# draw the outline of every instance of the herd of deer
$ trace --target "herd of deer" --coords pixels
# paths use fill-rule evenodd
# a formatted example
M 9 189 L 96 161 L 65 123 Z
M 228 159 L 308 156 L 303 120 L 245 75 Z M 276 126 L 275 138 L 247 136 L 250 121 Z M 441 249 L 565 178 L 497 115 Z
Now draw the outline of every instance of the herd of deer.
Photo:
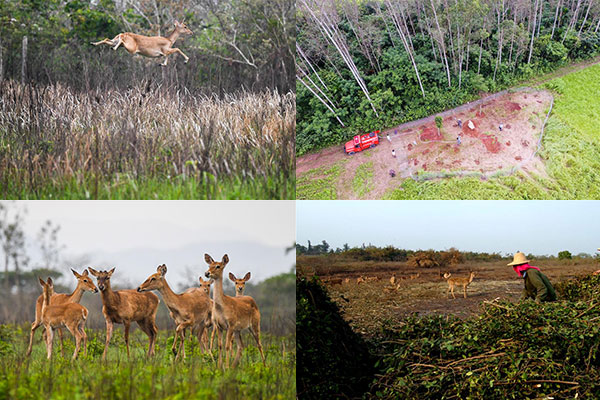
M 443 278 L 447 280 L 448 286 L 447 296 L 449 297 L 451 293 L 455 300 L 454 287 L 463 287 L 464 298 L 467 298 L 467 288 L 474 278 L 476 273 L 472 271 L 468 277 L 451 277 L 451 273 L 444 273 Z M 399 290 L 401 286 L 399 281 L 407 279 L 413 280 L 420 278 L 420 273 L 414 274 L 407 277 L 403 277 L 397 278 L 395 273 L 393 273 L 389 280 L 391 286 L 387 291 Z M 351 279 L 349 278 L 333 278 L 326 281 L 330 286 L 346 284 L 350 283 Z M 361 275 L 356 280 L 356 285 L 363 283 L 381 280 L 381 277 L 375 276 L 366 277 Z
M 229 367 L 229 352 L 233 353 L 233 340 L 237 345 L 237 351 L 232 366 L 236 366 L 240 359 L 243 346 L 241 339 L 241 331 L 248 328 L 256 341 L 264 365 L 265 359 L 260 339 L 260 313 L 254 298 L 244 295 L 245 284 L 250 278 L 250 272 L 240 279 L 230 272 L 229 277 L 235 284 L 236 297 L 227 296 L 223 292 L 223 272 L 229 260 L 225 254 L 220 262 L 214 261 L 210 255 L 205 254 L 205 260 L 208 265 L 208 271 L 204 274 L 208 280 L 199 277 L 200 287 L 189 288 L 185 292 L 178 294 L 172 291 L 165 278 L 168 269 L 164 264 L 157 267 L 157 272 L 151 275 L 137 289 L 111 290 L 110 279 L 116 268 L 106 271 L 98 271 L 90 267 L 80 274 L 72 270 L 78 282 L 75 291 L 71 294 L 55 294 L 53 290 L 53 281 L 49 277 L 46 282 L 38 278 L 44 292 L 37 299 L 35 320 L 32 324 L 27 356 L 31 355 L 34 333 L 41 324 L 45 329 L 45 339 L 48 359 L 51 359 L 54 328 L 58 328 L 62 347 L 62 325 L 75 337 L 76 346 L 72 358 L 77 358 L 83 340 L 84 354 L 87 354 L 87 336 L 84 329 L 89 310 L 79 303 L 85 291 L 100 292 L 103 305 L 102 312 L 106 321 L 106 341 L 102 359 L 105 361 L 115 322 L 124 325 L 124 337 L 129 358 L 129 332 L 131 323 L 135 322 L 149 337 L 148 357 L 154 355 L 155 342 L 158 331 L 155 320 L 159 300 L 156 294 L 149 292 L 154 290 L 160 293 L 176 325 L 175 338 L 171 349 L 178 359 L 185 356 L 185 335 L 188 328 L 196 334 L 202 349 L 212 355 L 212 346 L 215 333 L 217 334 L 218 354 L 218 366 L 222 365 L 223 344 L 222 340 L 225 335 L 225 366 Z M 88 271 L 97 278 L 97 288 L 89 276 Z M 209 349 L 207 331 L 211 326 L 212 330 Z M 212 300 L 210 296 L 210 285 L 214 283 Z

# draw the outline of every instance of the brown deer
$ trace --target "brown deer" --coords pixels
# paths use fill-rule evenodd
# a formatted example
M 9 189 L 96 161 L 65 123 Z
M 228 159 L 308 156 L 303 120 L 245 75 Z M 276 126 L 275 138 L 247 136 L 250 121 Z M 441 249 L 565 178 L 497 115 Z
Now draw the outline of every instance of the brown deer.
M 85 291 L 97 293 L 98 290 L 90 277 L 86 268 L 81 275 L 74 270 L 70 269 L 77 279 L 77 286 L 72 294 L 52 293 L 50 300 L 50 305 L 54 305 L 70 303 L 79 303 Z M 26 356 L 30 356 L 32 349 L 34 334 L 38 327 L 42 325 L 42 315 L 43 293 L 37 298 L 36 304 L 35 319 L 31 326 L 29 344 Z M 62 330 L 59 326 L 58 331 L 61 344 L 61 353 L 63 353 L 63 335 Z M 44 333 L 44 338 L 46 334 Z
M 467 298 L 467 287 L 473 280 L 476 274 L 473 270 L 467 278 L 452 278 L 450 273 L 444 273 L 444 279 L 446 279 L 448 283 L 449 287 L 447 293 L 448 298 L 450 293 L 451 292 L 454 299 L 456 299 L 454 292 L 454 286 L 462 286 L 464 293 L 464 298 Z
M 236 297 L 243 296 L 246 282 L 250 279 L 251 275 L 250 271 L 241 279 L 236 278 L 234 274 L 230 272 L 229 275 L 229 279 L 234 283 L 235 287 L 235 289 Z
M 138 53 L 147 57 L 157 57 L 164 56 L 165 60 L 161 65 L 166 66 L 168 61 L 168 56 L 174 53 L 178 53 L 182 55 L 187 63 L 189 59 L 179 48 L 172 47 L 181 34 L 187 34 L 192 35 L 193 33 L 186 25 L 175 20 L 175 28 L 171 34 L 167 37 L 157 36 L 152 37 L 135 34 L 130 32 L 120 33 L 111 40 L 107 38 L 98 42 L 92 42 L 93 45 L 108 44 L 116 51 L 121 44 L 131 54 Z
M 110 279 L 115 269 L 114 267 L 109 271 L 97 271 L 90 267 L 89 272 L 96 277 L 101 295 L 103 306 L 102 311 L 106 321 L 107 332 L 106 335 L 106 341 L 102 359 L 105 360 L 110 340 L 112 336 L 114 323 L 120 324 L 124 324 L 124 336 L 126 344 L 128 358 L 130 354 L 129 349 L 129 333 L 131 322 L 135 321 L 138 325 L 149 337 L 148 357 L 154 355 L 154 348 L 158 330 L 155 323 L 155 319 L 159 300 L 155 294 L 149 292 L 145 293 L 139 293 L 133 289 L 113 291 L 110 284 Z
M 76 359 L 81 346 L 81 342 L 83 338 L 84 353 L 87 355 L 87 336 L 84 329 L 86 320 L 88 315 L 88 309 L 77 303 L 66 303 L 53 305 L 50 301 L 53 294 L 53 280 L 49 277 L 45 283 L 40 277 L 39 282 L 43 289 L 43 299 L 41 313 L 41 320 L 47 332 L 46 337 L 47 358 L 50 359 L 52 354 L 53 336 L 53 329 L 64 325 L 74 337 L 76 344 L 72 359 Z
M 171 289 L 166 280 L 167 266 L 164 264 L 157 267 L 157 272 L 149 276 L 137 289 L 138 293 L 153 290 L 159 291 L 170 312 L 170 315 L 176 323 L 176 332 L 172 347 L 173 354 L 176 354 L 176 361 L 180 356 L 185 359 L 185 336 L 187 328 L 197 331 L 197 337 L 200 344 L 203 345 L 202 338 L 212 305 L 209 297 L 205 290 L 201 288 L 193 291 L 187 291 L 178 295 Z M 176 350 L 177 340 L 180 340 L 179 351 Z
M 253 298 L 249 296 L 245 296 L 233 297 L 224 295 L 223 290 L 223 275 L 224 269 L 229 260 L 228 255 L 225 254 L 220 262 L 215 262 L 210 255 L 205 254 L 205 260 L 209 267 L 205 276 L 214 280 L 215 284 L 213 295 L 213 307 L 212 314 L 214 329 L 217 329 L 217 336 L 220 331 L 226 331 L 225 348 L 226 357 L 225 364 L 227 368 L 229 363 L 228 350 L 232 337 L 235 337 L 237 345 L 236 357 L 233 363 L 234 368 L 240 359 L 242 350 L 241 335 L 242 330 L 248 328 L 256 341 L 262 360 L 264 366 L 265 364 L 265 359 L 260 339 L 260 313 L 257 305 Z M 219 366 L 221 366 L 222 360 L 222 341 L 218 335 L 219 352 Z

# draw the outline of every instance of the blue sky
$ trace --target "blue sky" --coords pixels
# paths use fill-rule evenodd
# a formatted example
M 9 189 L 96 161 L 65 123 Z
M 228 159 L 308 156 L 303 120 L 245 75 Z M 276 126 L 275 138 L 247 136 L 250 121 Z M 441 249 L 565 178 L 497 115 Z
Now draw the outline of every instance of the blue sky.
M 590 201 L 299 201 L 296 206 L 297 218 L 297 242 L 306 245 L 308 239 L 315 244 L 325 240 L 333 247 L 342 247 L 345 242 L 352 247 L 371 243 L 376 246 L 393 245 L 398 248 L 413 249 L 431 249 L 442 250 L 453 246 L 464 251 L 476 251 L 510 253 L 521 251 L 538 255 L 551 254 L 556 255 L 559 251 L 568 250 L 575 254 L 582 252 L 594 254 L 600 245 L 600 202 Z

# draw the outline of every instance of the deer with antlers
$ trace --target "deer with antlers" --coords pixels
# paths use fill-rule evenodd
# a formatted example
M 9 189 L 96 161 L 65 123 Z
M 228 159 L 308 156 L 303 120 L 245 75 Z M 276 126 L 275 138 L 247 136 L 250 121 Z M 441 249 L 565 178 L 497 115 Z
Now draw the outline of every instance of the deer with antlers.
M 127 355 L 129 358 L 129 333 L 131 322 L 135 321 L 138 325 L 149 337 L 148 357 L 154 355 L 154 348 L 158 330 L 155 323 L 155 319 L 159 300 L 157 296 L 151 292 L 141 293 L 133 289 L 113 291 L 110 284 L 110 279 L 114 272 L 115 268 L 113 268 L 109 271 L 97 271 L 90 267 L 89 272 L 96 277 L 101 295 L 103 306 L 102 311 L 106 321 L 107 332 L 106 335 L 106 341 L 102 359 L 105 360 L 110 340 L 112 336 L 113 328 L 114 323 L 124 324 L 124 334 L 127 350 Z
M 53 282 L 49 276 L 45 283 L 40 277 L 38 279 L 43 289 L 43 298 L 41 312 L 41 321 L 46 330 L 46 338 L 47 358 L 50 359 L 52 354 L 53 336 L 53 329 L 64 325 L 74 337 L 76 344 L 72 359 L 76 359 L 81 346 L 81 342 L 83 339 L 84 352 L 87 356 L 87 336 L 84 329 L 86 320 L 88 315 L 88 309 L 77 303 L 51 304 L 51 298 L 53 294 Z
M 176 361 L 180 356 L 185 359 L 185 336 L 187 328 L 197 331 L 198 341 L 203 344 L 202 339 L 207 321 L 210 317 L 210 310 L 212 306 L 210 298 L 204 289 L 189 291 L 179 294 L 174 293 L 168 284 L 165 278 L 167 271 L 167 266 L 164 264 L 157 267 L 157 272 L 151 275 L 137 288 L 137 292 L 144 292 L 152 290 L 156 290 L 160 292 L 164 301 L 168 308 L 171 316 L 176 324 L 176 331 L 175 338 L 173 342 L 172 351 L 176 356 Z M 180 340 L 179 351 L 176 350 L 178 338 Z
M 72 269 L 71 270 L 77 280 L 77 286 L 71 294 L 53 293 L 50 298 L 50 305 L 56 305 L 70 303 L 79 303 L 85 291 L 97 293 L 98 290 L 90 277 L 86 268 L 81 275 Z M 29 344 L 26 356 L 30 356 L 32 350 L 34 334 L 38 327 L 42 325 L 43 292 L 37 299 L 36 303 L 35 320 L 31 326 Z M 61 353 L 63 353 L 63 335 L 62 330 L 59 326 L 58 329 L 61 345 Z M 45 340 L 47 334 L 45 330 L 44 335 Z
M 225 364 L 227 368 L 229 363 L 228 348 L 234 336 L 237 344 L 237 350 L 235 359 L 232 365 L 235 367 L 240 359 L 242 350 L 241 335 L 242 330 L 248 328 L 256 341 L 262 360 L 264 366 L 265 364 L 265 359 L 260 339 L 260 313 L 257 305 L 253 298 L 249 296 L 243 296 L 233 297 L 224 295 L 223 290 L 223 275 L 224 269 L 229 261 L 228 255 L 226 253 L 220 262 L 215 262 L 210 255 L 205 254 L 205 259 L 209 268 L 205 275 L 206 277 L 214 280 L 215 284 L 213 294 L 213 307 L 212 314 L 214 329 L 226 332 L 225 345 Z M 219 352 L 219 366 L 221 366 L 222 360 L 222 342 L 218 336 Z
M 120 33 L 111 40 L 107 38 L 100 41 L 90 43 L 96 46 L 102 44 L 107 44 L 113 47 L 116 51 L 121 44 L 131 54 L 140 54 L 144 56 L 154 58 L 164 56 L 165 60 L 161 65 L 166 66 L 168 61 L 168 56 L 174 53 L 178 53 L 182 55 L 187 63 L 189 59 L 179 48 L 172 47 L 181 34 L 187 34 L 192 35 L 193 33 L 186 25 L 175 20 L 175 27 L 169 36 L 165 37 L 159 36 L 152 36 L 152 37 L 136 34 L 130 32 Z

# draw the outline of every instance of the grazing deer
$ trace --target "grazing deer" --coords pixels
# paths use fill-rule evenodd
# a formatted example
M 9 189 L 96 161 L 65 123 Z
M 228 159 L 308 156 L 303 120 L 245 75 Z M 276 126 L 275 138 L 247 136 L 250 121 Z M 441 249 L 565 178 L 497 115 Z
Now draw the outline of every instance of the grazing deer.
M 393 273 L 390 279 L 390 283 L 393 287 L 394 286 L 396 282 L 396 278 L 395 273 Z
M 82 338 L 84 343 L 84 352 L 87 356 L 87 336 L 84 329 L 86 320 L 88 315 L 88 309 L 77 303 L 51 304 L 50 300 L 53 294 L 53 280 L 49 277 L 45 283 L 40 277 L 39 282 L 43 289 L 43 299 L 41 313 L 41 320 L 47 332 L 46 337 L 47 358 L 50 359 L 52 354 L 53 329 L 64 325 L 74 337 L 76 344 L 72 359 L 76 359 L 80 348 Z
M 136 34 L 129 32 L 119 34 L 111 40 L 107 38 L 98 42 L 92 42 L 93 45 L 107 44 L 113 46 L 113 50 L 117 50 L 120 45 L 123 45 L 130 54 L 134 54 L 138 53 L 147 57 L 157 57 L 164 56 L 165 60 L 161 65 L 166 66 L 168 61 L 168 56 L 174 53 L 178 53 L 182 55 L 187 63 L 189 59 L 179 48 L 173 48 L 172 46 L 181 34 L 187 34 L 192 35 L 193 33 L 186 25 L 175 20 L 175 28 L 171 34 L 166 37 L 156 36 L 150 37 Z
M 52 293 L 50 300 L 50 305 L 54 305 L 70 303 L 79 303 L 85 291 L 97 293 L 99 291 L 88 274 L 87 268 L 86 270 L 85 268 L 82 274 L 77 273 L 75 270 L 71 269 L 72 272 L 77 279 L 77 286 L 72 294 L 60 294 Z M 34 334 L 38 327 L 42 325 L 42 315 L 43 293 L 37 298 L 36 304 L 35 321 L 32 323 L 31 328 L 29 344 L 26 356 L 31 354 L 33 342 Z M 63 337 L 62 330 L 59 326 L 58 331 L 61 343 L 61 353 L 63 353 Z
M 155 323 L 155 319 L 159 300 L 155 294 L 149 292 L 145 293 L 139 293 L 133 289 L 113 291 L 110 284 L 110 279 L 115 269 L 114 267 L 109 271 L 97 271 L 90 267 L 89 272 L 96 277 L 101 295 L 103 306 L 102 311 L 106 321 L 107 332 L 106 335 L 106 341 L 102 359 L 105 360 L 109 344 L 113 331 L 113 324 L 124 324 L 124 334 L 127 350 L 127 355 L 129 358 L 129 333 L 131 322 L 135 321 L 138 325 L 149 337 L 149 341 L 148 356 L 154 355 L 154 348 L 158 330 Z
M 236 278 L 234 274 L 230 272 L 229 274 L 229 278 L 235 285 L 235 289 L 236 297 L 243 296 L 244 291 L 246 282 L 250 279 L 251 275 L 250 271 L 241 279 Z
M 454 299 L 456 299 L 454 292 L 454 286 L 462 286 L 464 293 L 464 298 L 467 298 L 466 290 L 468 285 L 472 282 L 476 274 L 473 270 L 467 278 L 451 278 L 451 273 L 445 273 L 443 278 L 447 280 L 449 286 L 447 294 L 449 298 L 449 293 L 451 292 Z
M 138 292 L 146 292 L 151 290 L 155 290 L 159 291 L 170 312 L 170 315 L 176 323 L 176 332 L 172 347 L 173 354 L 176 354 L 176 361 L 180 356 L 185 359 L 185 336 L 187 328 L 197 331 L 197 337 L 200 344 L 203 345 L 202 339 L 204 332 L 206 322 L 209 317 L 209 311 L 211 307 L 210 299 L 205 290 L 201 289 L 177 294 L 172 291 L 165 278 L 167 271 L 167 266 L 164 264 L 157 267 L 157 272 L 149 276 L 137 289 Z M 180 341 L 180 347 L 178 352 L 176 349 L 178 338 Z
M 236 357 L 233 363 L 234 368 L 240 359 L 242 350 L 241 335 L 242 330 L 248 328 L 256 341 L 262 360 L 264 366 L 265 364 L 265 359 L 260 339 L 260 312 L 253 298 L 249 296 L 232 297 L 224 295 L 223 290 L 223 272 L 226 265 L 229 261 L 228 255 L 226 253 L 220 262 L 215 262 L 210 255 L 205 254 L 205 260 L 208 264 L 209 268 L 205 276 L 214 280 L 215 285 L 213 293 L 213 306 L 212 315 L 214 328 L 222 331 L 226 331 L 225 348 L 226 359 L 225 362 L 227 368 L 229 363 L 228 350 L 232 337 L 235 337 L 237 345 Z M 219 352 L 219 366 L 221 366 L 222 358 L 222 342 L 218 336 Z
M 356 281 L 357 285 L 361 283 L 362 283 L 366 282 L 365 278 L 362 276 L 361 276 L 357 278 Z

